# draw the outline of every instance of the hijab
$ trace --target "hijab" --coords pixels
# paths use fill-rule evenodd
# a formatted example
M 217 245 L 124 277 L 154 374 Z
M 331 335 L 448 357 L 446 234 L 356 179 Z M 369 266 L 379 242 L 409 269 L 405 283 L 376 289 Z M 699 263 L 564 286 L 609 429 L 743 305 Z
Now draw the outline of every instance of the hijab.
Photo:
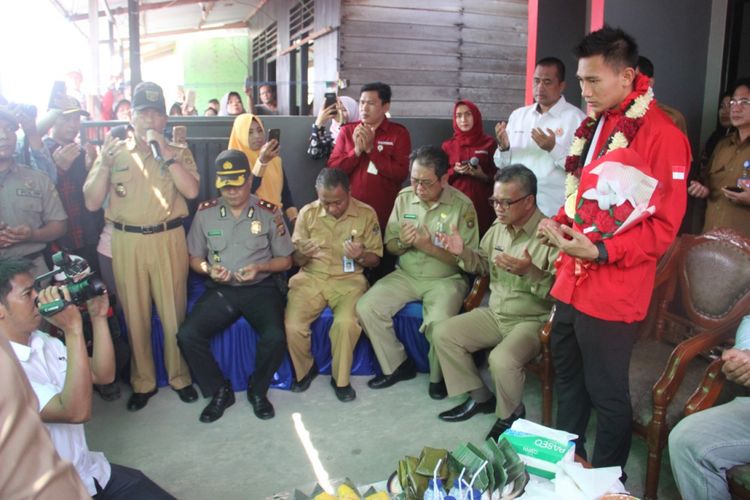
M 260 185 L 254 194 L 260 198 L 271 202 L 281 208 L 281 194 L 284 180 L 281 157 L 277 156 L 270 161 L 263 172 L 260 172 L 254 167 L 260 155 L 260 150 L 251 150 L 248 139 L 251 124 L 254 120 L 258 123 L 265 134 L 265 130 L 261 119 L 253 114 L 245 113 L 237 116 L 234 121 L 228 144 L 228 149 L 240 150 L 245 153 L 254 175 L 262 179 Z
M 476 105 L 472 102 L 468 100 L 460 100 L 455 103 L 453 113 L 453 125 L 454 133 L 453 137 L 459 146 L 479 146 L 484 144 L 488 139 L 493 142 L 495 139 L 484 133 L 481 113 Z M 456 114 L 457 110 L 460 105 L 465 105 L 471 112 L 473 119 L 473 126 L 469 131 L 465 132 L 460 130 L 456 121 Z
M 218 116 L 235 116 L 233 115 L 229 115 L 227 110 L 227 106 L 228 102 L 230 96 L 234 95 L 239 98 L 242 109 L 244 114 L 244 106 L 241 95 L 235 91 L 230 91 L 223 96 L 220 101 L 220 105 L 218 113 Z
M 347 110 L 348 118 L 346 123 L 352 123 L 360 120 L 359 111 L 359 105 L 357 101 L 350 97 L 346 96 L 341 96 L 339 99 L 343 107 Z M 331 124 L 330 131 L 332 137 L 334 141 L 339 133 L 341 126 L 345 124 L 341 124 L 334 119 Z

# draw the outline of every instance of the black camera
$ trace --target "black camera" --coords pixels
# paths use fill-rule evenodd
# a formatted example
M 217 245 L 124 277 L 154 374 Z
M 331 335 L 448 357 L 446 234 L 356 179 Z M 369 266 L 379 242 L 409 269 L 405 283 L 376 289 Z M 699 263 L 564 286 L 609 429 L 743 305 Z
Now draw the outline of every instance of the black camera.
M 36 106 L 30 104 L 14 103 L 10 102 L 8 106 L 13 112 L 27 116 L 31 118 L 36 118 L 37 114 L 37 110 Z
M 70 255 L 61 251 L 54 254 L 52 259 L 56 269 L 35 278 L 35 287 L 38 291 L 41 287 L 41 282 L 53 275 L 57 286 L 65 286 L 70 293 L 70 301 L 64 299 L 62 291 L 60 291 L 60 299 L 53 302 L 39 305 L 39 311 L 44 316 L 51 316 L 59 312 L 70 304 L 81 305 L 92 298 L 102 295 L 107 291 L 104 284 L 91 270 L 87 261 L 80 257 Z

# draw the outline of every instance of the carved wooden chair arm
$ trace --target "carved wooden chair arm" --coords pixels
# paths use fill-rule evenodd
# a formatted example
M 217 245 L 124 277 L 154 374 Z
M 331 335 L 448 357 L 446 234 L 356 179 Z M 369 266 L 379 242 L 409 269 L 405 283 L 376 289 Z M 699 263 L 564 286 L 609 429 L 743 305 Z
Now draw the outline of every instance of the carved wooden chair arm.
M 489 286 L 489 276 L 477 276 L 475 279 L 470 291 L 464 300 L 463 308 L 464 312 L 471 311 L 480 305 Z
M 684 408 L 684 413 L 686 416 L 699 411 L 712 407 L 720 395 L 726 379 L 722 369 L 724 363 L 722 359 L 715 359 L 707 368 L 699 385 L 687 401 Z

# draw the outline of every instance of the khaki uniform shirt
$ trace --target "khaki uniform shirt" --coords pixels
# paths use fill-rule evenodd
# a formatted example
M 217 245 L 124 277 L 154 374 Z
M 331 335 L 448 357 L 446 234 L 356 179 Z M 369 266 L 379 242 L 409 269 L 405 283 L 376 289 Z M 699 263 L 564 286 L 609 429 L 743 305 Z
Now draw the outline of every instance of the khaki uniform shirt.
M 355 230 L 354 241 L 363 243 L 364 251 L 383 257 L 383 243 L 376 213 L 372 207 L 351 197 L 349 206 L 339 219 L 328 214 L 318 199 L 304 206 L 298 215 L 292 239 L 294 243 L 306 239 L 315 240 L 320 246 L 320 251 L 303 266 L 303 271 L 324 279 L 342 279 L 362 273 L 363 267 L 355 262 L 353 272 L 344 272 L 343 262 L 344 256 L 344 242 L 352 237 Z
M 722 187 L 737 186 L 737 179 L 743 175 L 743 163 L 750 159 L 750 138 L 740 143 L 738 132 L 736 131 L 719 142 L 710 160 L 707 186 L 710 190 L 707 206 L 704 232 L 714 228 L 723 227 L 731 228 L 750 239 L 750 207 L 729 201 L 721 191 Z
M 4 172 L 0 172 L 0 221 L 11 227 L 26 225 L 33 229 L 39 229 L 51 221 L 66 221 L 67 216 L 57 191 L 51 180 L 43 173 L 21 165 L 15 164 Z M 43 250 L 47 244 L 39 242 L 22 242 L 0 250 L 0 257 L 22 257 Z
M 110 177 L 110 190 L 108 206 L 105 211 L 105 217 L 112 221 L 135 226 L 147 226 L 166 222 L 179 217 L 184 217 L 188 215 L 187 201 L 178 191 L 170 173 L 153 156 L 149 147 L 130 137 L 126 141 L 124 146 L 118 150 L 112 161 L 113 165 Z M 183 167 L 197 179 L 199 178 L 197 167 L 191 152 L 187 147 L 169 143 L 178 150 L 176 157 Z M 96 161 L 92 169 L 101 168 L 101 156 Z
M 545 217 L 538 209 L 520 230 L 516 231 L 513 226 L 503 224 L 496 220 L 482 239 L 478 250 L 472 251 L 465 260 L 459 259 L 460 264 L 467 272 L 490 276 L 490 295 L 489 308 L 495 315 L 519 319 L 546 320 L 554 301 L 548 295 L 554 280 L 555 269 L 554 264 L 558 256 L 558 249 L 544 245 L 536 236 L 537 225 Z M 522 258 L 527 248 L 533 264 L 544 273 L 540 281 L 533 281 L 527 276 L 521 276 L 509 273 L 495 265 L 494 257 L 502 251 L 515 258 Z
M 412 187 L 403 188 L 398 195 L 385 232 L 385 242 L 398 239 L 402 222 L 412 223 L 419 228 L 426 227 L 433 241 L 436 232 L 450 232 L 452 224 L 456 226 L 467 247 L 475 249 L 479 241 L 476 212 L 470 199 L 460 191 L 450 186 L 446 186 L 437 201 L 431 206 L 418 198 Z M 457 263 L 449 264 L 414 248 L 410 248 L 399 257 L 399 268 L 415 278 L 443 278 L 459 273 L 460 269 Z
M 191 256 L 205 258 L 211 264 L 218 263 L 233 273 L 250 264 L 266 262 L 275 257 L 286 257 L 292 254 L 294 247 L 279 209 L 274 205 L 251 195 L 249 204 L 240 217 L 235 218 L 230 209 L 223 199 L 219 198 L 202 203 L 196 213 L 187 238 L 188 251 Z M 258 283 L 268 277 L 271 273 L 259 273 L 253 281 L 239 283 L 233 279 L 227 284 L 235 286 L 246 286 Z

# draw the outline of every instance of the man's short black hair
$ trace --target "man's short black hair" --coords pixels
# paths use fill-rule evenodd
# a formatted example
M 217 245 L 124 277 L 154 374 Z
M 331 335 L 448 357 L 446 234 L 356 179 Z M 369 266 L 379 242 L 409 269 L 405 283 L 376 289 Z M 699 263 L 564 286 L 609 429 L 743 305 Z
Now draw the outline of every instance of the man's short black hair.
M 259 92 L 262 87 L 269 87 L 269 88 L 274 96 L 276 96 L 276 86 L 274 83 L 270 82 L 263 82 L 258 86 Z
M 643 74 L 649 78 L 653 78 L 655 73 L 654 66 L 651 60 L 644 56 L 639 56 L 638 61 L 637 68 L 641 74 Z
M 392 94 L 391 87 L 387 84 L 380 82 L 371 82 L 363 85 L 360 91 L 360 95 L 365 92 L 373 91 L 377 92 L 382 104 L 390 103 Z
M 11 281 L 18 275 L 24 273 L 29 273 L 34 267 L 34 263 L 30 260 L 17 257 L 10 257 L 6 258 L 0 258 L 0 303 L 6 304 L 7 295 L 9 294 L 12 289 L 12 285 Z
M 545 66 L 543 67 L 555 66 L 557 71 L 558 79 L 560 82 L 564 82 L 565 80 L 566 71 L 564 63 L 559 59 L 555 57 L 546 57 L 541 59 L 536 62 L 536 66 Z
M 635 39 L 619 28 L 613 28 L 605 24 L 602 29 L 593 32 L 585 36 L 583 39 L 573 50 L 576 57 L 580 59 L 601 55 L 607 63 L 611 66 L 619 68 L 626 67 L 636 68 L 638 64 L 638 47 Z
M 318 175 L 315 182 L 315 186 L 316 190 L 321 189 L 331 190 L 339 186 L 343 187 L 346 192 L 350 192 L 350 181 L 347 173 L 340 169 L 334 168 L 323 168 Z
M 438 179 L 439 179 L 446 174 L 449 168 L 449 160 L 447 155 L 442 149 L 442 148 L 431 145 L 424 145 L 413 151 L 410 156 L 410 171 L 415 161 L 419 161 L 421 166 L 433 169 Z
M 497 171 L 494 180 L 495 182 L 504 183 L 514 182 L 518 183 L 526 195 L 533 195 L 536 199 L 537 193 L 537 179 L 533 171 L 521 164 L 512 164 Z
M 739 87 L 744 86 L 750 89 L 750 77 L 743 77 L 734 81 L 729 87 L 729 92 L 730 98 L 734 94 Z

